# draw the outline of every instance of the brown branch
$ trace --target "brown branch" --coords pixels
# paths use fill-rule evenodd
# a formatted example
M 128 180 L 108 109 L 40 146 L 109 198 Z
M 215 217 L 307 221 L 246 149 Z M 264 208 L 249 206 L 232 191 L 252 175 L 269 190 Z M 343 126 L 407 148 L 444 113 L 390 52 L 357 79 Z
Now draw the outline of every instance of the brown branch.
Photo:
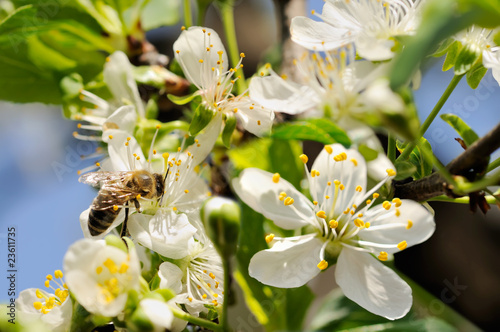
M 489 156 L 500 146 L 500 123 L 483 137 L 478 140 L 448 164 L 447 168 L 452 175 L 458 175 L 466 177 L 470 181 L 474 181 L 478 175 L 482 175 L 486 169 L 489 160 Z M 424 201 L 433 197 L 445 194 L 454 197 L 450 186 L 441 174 L 434 173 L 421 179 L 407 183 L 395 183 L 394 187 L 395 191 L 395 197 L 410 199 L 418 201 Z

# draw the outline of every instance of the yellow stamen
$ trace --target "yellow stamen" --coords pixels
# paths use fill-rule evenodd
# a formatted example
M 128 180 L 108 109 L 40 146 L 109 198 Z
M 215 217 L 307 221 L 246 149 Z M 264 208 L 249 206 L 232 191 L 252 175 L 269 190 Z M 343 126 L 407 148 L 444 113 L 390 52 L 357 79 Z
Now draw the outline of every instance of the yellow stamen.
M 380 252 L 379 256 L 378 257 L 379 260 L 383 261 L 387 261 L 388 257 L 388 256 L 387 252 L 382 252 L 384 251 Z
M 317 267 L 321 270 L 325 270 L 328 266 L 328 262 L 324 260 L 323 260 L 319 263 L 318 263 Z
M 358 164 L 357 160 L 353 158 L 349 160 L 355 165 L 353 166 L 355 166 L 359 165 Z
M 302 153 L 299 157 L 304 164 L 306 164 L 308 162 L 308 158 L 307 155 L 303 154 Z
M 275 173 L 272 177 L 272 181 L 275 183 L 278 183 L 280 178 L 280 174 L 279 173 Z
M 386 173 L 387 171 L 388 176 L 392 177 L 396 175 L 396 172 L 392 169 L 386 169 Z
M 339 223 L 335 220 L 333 219 L 329 221 L 329 224 L 330 228 L 334 229 L 337 228 Z
M 265 238 L 266 243 L 269 243 L 274 239 L 275 235 L 271 233 L 272 234 L 267 235 Z
M 409 229 L 413 227 L 413 222 L 410 220 L 409 219 L 406 227 L 406 229 Z
M 403 250 L 407 248 L 407 242 L 405 241 L 401 241 L 403 242 L 400 242 L 397 246 L 399 250 Z
M 333 150 L 331 146 L 328 145 L 323 148 L 327 151 L 328 154 L 332 154 Z
M 318 211 L 316 214 L 316 216 L 320 218 L 325 219 L 327 218 L 325 211 L 321 210 L 322 211 Z
M 293 204 L 294 203 L 294 199 L 290 197 L 287 197 L 284 201 L 284 205 L 288 206 Z

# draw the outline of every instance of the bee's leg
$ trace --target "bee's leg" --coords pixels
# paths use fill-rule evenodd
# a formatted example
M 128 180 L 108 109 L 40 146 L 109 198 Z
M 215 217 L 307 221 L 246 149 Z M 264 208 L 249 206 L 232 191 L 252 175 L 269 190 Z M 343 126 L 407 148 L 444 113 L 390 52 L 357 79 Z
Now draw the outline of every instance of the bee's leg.
M 126 202 L 125 213 L 125 217 L 122 226 L 122 228 L 120 236 L 122 238 L 126 236 L 127 232 L 127 223 L 128 219 L 129 209 L 128 205 L 129 205 L 128 201 Z
M 133 201 L 136 209 L 138 213 L 141 213 L 140 204 L 138 200 L 136 199 L 131 200 Z

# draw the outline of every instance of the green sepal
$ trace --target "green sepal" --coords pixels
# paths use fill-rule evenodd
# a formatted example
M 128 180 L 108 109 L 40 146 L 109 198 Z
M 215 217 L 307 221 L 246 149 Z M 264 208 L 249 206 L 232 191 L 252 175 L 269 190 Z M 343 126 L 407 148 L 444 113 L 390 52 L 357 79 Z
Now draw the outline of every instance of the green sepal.
M 145 115 L 146 119 L 156 119 L 158 116 L 159 112 L 159 108 L 156 100 L 155 99 L 157 98 L 152 97 L 152 98 L 148 100 L 145 110 Z
M 222 140 L 224 145 L 228 148 L 230 148 L 231 144 L 231 138 L 234 131 L 236 127 L 237 122 L 235 116 L 231 114 L 227 114 L 225 118 L 225 125 L 222 134 Z
M 365 144 L 361 144 L 358 146 L 358 150 L 360 154 L 364 157 L 365 161 L 367 161 L 368 162 L 376 159 L 378 155 L 378 153 L 376 150 L 372 149 L 366 145 Z
M 447 38 L 441 42 L 438 48 L 429 56 L 436 57 L 440 57 L 448 53 L 448 51 L 450 47 L 455 41 L 453 38 Z
M 105 237 L 105 239 L 106 245 L 115 247 L 123 251 L 128 254 L 128 250 L 127 245 L 132 245 L 133 248 L 134 246 L 133 242 L 129 239 L 125 237 L 123 239 L 128 242 L 126 246 L 122 239 L 122 238 L 119 237 L 115 235 L 109 235 Z
M 197 134 L 207 126 L 215 115 L 215 112 L 209 109 L 207 109 L 201 105 L 199 105 L 196 109 L 194 113 L 193 118 L 189 127 L 189 132 L 191 136 L 195 136 Z
M 428 151 L 432 151 L 432 148 L 430 144 L 425 138 L 421 137 L 418 144 L 412 151 L 408 159 L 408 163 L 409 162 L 416 167 L 416 171 L 412 175 L 413 179 L 416 180 L 424 177 L 431 174 L 433 168 L 433 164 L 426 159 L 423 154 L 419 146 L 420 145 L 425 145 Z M 397 147 L 400 152 L 403 152 L 407 145 L 406 143 L 404 144 L 397 140 Z
M 466 75 L 466 79 L 468 84 L 472 89 L 476 89 L 479 85 L 482 79 L 486 73 L 488 69 L 484 67 L 482 63 L 478 61 L 467 73 Z
M 177 105 L 184 105 L 189 103 L 197 97 L 199 96 L 196 92 L 183 96 L 177 96 L 170 94 L 167 95 L 168 99 Z
M 442 67 L 442 71 L 447 71 L 455 66 L 455 63 L 462 47 L 462 44 L 458 41 L 454 41 L 448 48 L 445 60 Z
M 158 275 L 157 273 L 151 280 L 149 284 L 149 286 L 151 290 L 155 290 L 158 289 L 160 284 L 161 280 Z
M 407 178 L 411 176 L 415 173 L 417 169 L 415 165 L 408 161 L 402 160 L 396 160 L 395 164 L 397 176 L 393 179 L 396 180 L 402 180 Z
M 158 289 L 150 293 L 160 295 L 165 302 L 167 302 L 173 298 L 175 297 L 175 293 L 172 290 L 163 288 L 164 289 Z
M 455 129 L 464 141 L 468 148 L 472 144 L 479 139 L 478 135 L 458 116 L 454 114 L 442 114 L 440 118 L 446 122 L 454 129 Z
M 455 75 L 461 75 L 469 71 L 480 57 L 483 55 L 476 52 L 469 47 L 463 47 L 458 54 L 455 63 L 455 70 L 454 68 Z

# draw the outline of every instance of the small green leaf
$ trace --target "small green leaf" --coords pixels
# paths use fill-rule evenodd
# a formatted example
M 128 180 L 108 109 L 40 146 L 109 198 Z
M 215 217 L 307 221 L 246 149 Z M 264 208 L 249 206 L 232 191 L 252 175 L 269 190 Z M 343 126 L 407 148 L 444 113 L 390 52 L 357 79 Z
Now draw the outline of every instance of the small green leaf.
M 269 171 L 273 173 L 278 173 L 285 179 L 297 188 L 300 188 L 300 183 L 303 178 L 304 172 L 304 168 L 303 164 L 298 157 L 302 152 L 302 148 L 298 141 L 289 140 L 273 139 L 267 151 L 268 151 Z
M 455 75 L 461 75 L 469 71 L 480 57 L 481 57 L 481 53 L 477 52 L 473 50 L 469 47 L 463 47 L 460 51 L 455 61 Z
M 351 146 L 351 142 L 345 131 L 333 123 L 331 120 L 322 118 L 323 119 L 312 119 L 288 123 L 274 129 L 274 131 L 271 135 L 272 138 L 303 140 L 309 140 L 322 143 L 326 145 L 334 143 L 339 143 L 347 147 Z
M 455 63 L 457 59 L 459 53 L 462 48 L 461 42 L 455 41 L 448 47 L 448 51 L 446 55 L 445 61 L 444 61 L 442 69 L 443 71 L 447 71 L 455 66 Z
M 414 148 L 409 157 L 408 162 L 409 162 L 416 167 L 416 171 L 413 173 L 412 177 L 416 180 L 424 177 L 432 173 L 433 166 L 432 163 L 428 162 L 423 155 L 420 149 L 419 145 L 424 145 L 427 147 L 428 151 L 432 151 L 432 148 L 430 144 L 425 138 L 421 137 L 418 145 Z M 403 144 L 399 141 L 397 141 L 397 147 L 400 152 L 404 151 L 406 144 Z
M 254 139 L 227 151 L 229 157 L 236 170 L 240 171 L 246 168 L 253 167 L 264 169 L 270 169 L 270 162 L 268 159 L 268 155 L 261 151 L 268 151 L 271 144 L 272 140 L 268 138 L 262 138 L 260 139 Z
M 448 53 L 450 47 L 454 42 L 455 40 L 452 38 L 448 38 L 443 41 L 440 44 L 437 50 L 429 56 L 437 57 L 440 57 Z
M 468 84 L 472 89 L 476 89 L 480 83 L 487 71 L 487 68 L 484 67 L 481 62 L 477 62 L 467 73 L 466 75 L 466 79 Z
M 158 116 L 159 110 L 158 105 L 154 97 L 148 100 L 145 111 L 146 112 L 145 117 L 148 119 L 156 119 Z
M 408 161 L 396 161 L 395 164 L 397 174 L 395 178 L 395 180 L 402 180 L 407 178 L 411 176 L 415 173 L 417 169 L 415 165 Z
M 458 116 L 454 114 L 441 114 L 441 118 L 446 122 L 454 129 L 455 129 L 464 141 L 468 147 L 474 143 L 475 141 L 479 139 L 478 135 Z
M 141 14 L 141 27 L 146 31 L 147 31 L 164 26 L 169 26 L 177 24 L 180 18 L 180 0 L 171 0 L 167 1 L 161 0 L 150 0 L 148 4 L 144 8 Z
M 200 105 L 195 109 L 194 115 L 189 128 L 189 132 L 191 136 L 195 136 L 197 134 L 208 125 L 214 116 L 216 114 L 211 110 L 207 109 Z
M 359 152 L 364 158 L 367 162 L 377 159 L 378 153 L 377 151 L 370 148 L 367 145 L 361 144 L 358 146 L 358 150 Z
M 224 145 L 228 148 L 230 148 L 231 144 L 231 138 L 234 131 L 236 127 L 237 122 L 235 117 L 231 114 L 227 115 L 226 114 L 225 125 L 222 134 L 222 140 Z

